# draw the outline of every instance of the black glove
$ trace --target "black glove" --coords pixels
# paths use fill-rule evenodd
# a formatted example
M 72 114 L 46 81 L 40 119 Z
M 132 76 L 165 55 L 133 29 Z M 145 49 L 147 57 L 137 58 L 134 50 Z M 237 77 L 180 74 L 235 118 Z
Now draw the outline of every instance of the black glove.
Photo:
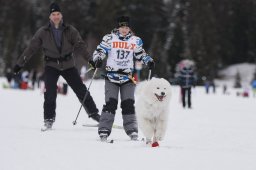
M 95 69 L 96 68 L 100 68 L 102 65 L 102 60 L 103 59 L 99 58 L 94 62 L 91 58 L 89 61 L 89 64 Z
M 103 59 L 99 58 L 95 61 L 95 65 L 97 69 L 98 68 L 102 67 L 102 60 Z
M 22 68 L 21 66 L 20 68 L 20 66 L 16 64 L 13 69 L 13 73 L 16 75 L 19 73 Z
M 147 65 L 149 69 L 154 69 L 155 65 L 155 62 L 152 60 L 148 62 Z

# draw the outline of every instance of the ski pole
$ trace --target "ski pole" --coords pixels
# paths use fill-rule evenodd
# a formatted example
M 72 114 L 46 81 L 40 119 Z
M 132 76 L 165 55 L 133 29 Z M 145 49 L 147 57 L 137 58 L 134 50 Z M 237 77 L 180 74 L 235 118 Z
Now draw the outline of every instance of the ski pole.
M 151 77 L 151 69 L 149 69 L 148 80 L 149 81 Z
M 80 113 L 82 107 L 88 94 L 89 94 L 89 90 L 91 86 L 93 79 L 94 79 L 97 72 L 98 68 L 96 68 L 92 77 L 89 85 L 87 90 L 85 94 L 82 102 L 79 110 L 77 114 L 76 118 L 73 122 L 73 125 L 76 125 L 78 117 Z

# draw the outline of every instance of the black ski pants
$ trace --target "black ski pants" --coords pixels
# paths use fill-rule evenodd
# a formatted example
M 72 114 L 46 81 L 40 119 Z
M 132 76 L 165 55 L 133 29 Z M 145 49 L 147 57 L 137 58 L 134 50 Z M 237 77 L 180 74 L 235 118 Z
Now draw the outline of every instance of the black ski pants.
M 45 70 L 45 76 L 44 81 L 45 79 L 44 108 L 44 119 L 51 119 L 55 120 L 56 114 L 55 110 L 56 108 L 57 87 L 57 83 L 59 76 L 61 76 L 66 80 L 68 84 L 72 89 L 75 93 L 81 103 L 86 93 L 88 93 L 84 103 L 83 104 L 84 107 L 88 115 L 95 114 L 93 113 L 98 113 L 98 110 L 94 101 L 86 87 L 83 83 L 79 75 L 78 70 L 74 67 L 61 71 L 52 67 L 46 65 Z
M 187 96 L 187 103 L 189 108 L 191 108 L 191 87 L 182 88 L 184 87 L 181 88 L 182 101 L 183 107 L 186 107 L 186 94 Z

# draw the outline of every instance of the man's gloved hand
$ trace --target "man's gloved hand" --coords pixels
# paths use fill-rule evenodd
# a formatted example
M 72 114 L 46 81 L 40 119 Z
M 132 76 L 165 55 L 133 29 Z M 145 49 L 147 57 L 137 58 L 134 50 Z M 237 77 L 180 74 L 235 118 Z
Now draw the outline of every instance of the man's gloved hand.
M 99 58 L 95 61 L 95 65 L 97 69 L 98 68 L 102 67 L 102 60 L 103 59 Z
M 22 68 L 21 66 L 20 68 L 20 66 L 16 64 L 13 69 L 13 73 L 16 75 L 19 73 Z
M 93 69 L 97 68 L 95 66 L 95 64 L 93 60 L 94 59 L 91 59 L 88 61 L 90 66 L 94 68 Z
M 94 69 L 96 68 L 100 68 L 102 65 L 102 59 L 101 58 L 97 58 L 94 62 L 92 58 L 91 60 L 90 58 L 89 63 Z
M 147 65 L 149 69 L 154 69 L 155 65 L 155 62 L 152 60 L 148 62 Z

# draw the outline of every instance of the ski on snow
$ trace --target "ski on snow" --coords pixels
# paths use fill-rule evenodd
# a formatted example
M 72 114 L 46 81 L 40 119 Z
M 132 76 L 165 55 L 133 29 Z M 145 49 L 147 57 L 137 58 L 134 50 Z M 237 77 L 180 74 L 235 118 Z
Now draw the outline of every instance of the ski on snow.
M 48 131 L 52 131 L 54 129 L 52 128 L 41 128 L 42 133 L 43 132 Z
M 108 143 L 113 144 L 114 142 L 114 140 L 112 139 L 107 139 L 105 140 L 100 140 L 100 142 L 104 143 Z
M 83 124 L 84 127 L 98 127 L 98 124 Z M 117 125 L 113 125 L 112 127 L 116 129 L 123 129 L 123 126 Z

